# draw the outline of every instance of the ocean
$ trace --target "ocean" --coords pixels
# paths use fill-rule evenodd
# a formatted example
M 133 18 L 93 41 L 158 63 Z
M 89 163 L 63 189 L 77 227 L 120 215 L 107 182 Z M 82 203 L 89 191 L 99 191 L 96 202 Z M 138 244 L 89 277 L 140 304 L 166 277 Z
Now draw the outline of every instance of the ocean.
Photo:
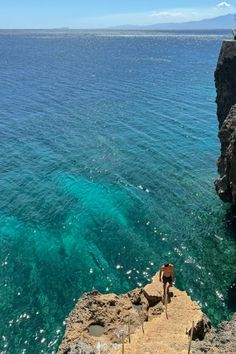
M 217 176 L 216 160 L 220 153 L 215 101 L 214 72 L 222 40 L 231 35 L 228 31 L 194 32 L 120 31 L 2 31 L 0 33 L 0 236 L 0 351 L 4 354 L 21 354 L 55 353 L 65 329 L 65 319 L 82 293 L 95 288 L 102 292 L 122 293 L 148 282 L 166 259 L 175 264 L 177 287 L 185 290 L 199 303 L 215 325 L 231 316 L 233 309 L 229 289 L 236 277 L 232 264 L 236 262 L 235 236 L 228 222 L 229 207 L 221 202 L 214 190 L 214 181 Z

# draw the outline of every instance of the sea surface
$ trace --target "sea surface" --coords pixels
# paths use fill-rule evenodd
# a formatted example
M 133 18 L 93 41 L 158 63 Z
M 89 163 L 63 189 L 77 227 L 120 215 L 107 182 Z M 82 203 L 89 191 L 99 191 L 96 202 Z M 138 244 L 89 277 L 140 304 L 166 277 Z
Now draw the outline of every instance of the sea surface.
M 200 303 L 214 324 L 230 317 L 233 301 L 229 297 L 229 289 L 236 276 L 234 265 L 236 261 L 235 237 L 227 222 L 228 207 L 219 200 L 214 189 L 214 181 L 217 176 L 216 161 L 220 151 L 215 101 L 214 72 L 222 41 L 230 32 L 203 32 L 63 31 L 0 31 L 0 315 L 0 353 L 21 354 L 55 353 L 65 328 L 64 320 L 82 293 L 96 288 L 100 291 L 121 293 L 148 282 L 166 259 L 173 262 L 176 268 L 177 286 L 188 291 L 191 296 Z

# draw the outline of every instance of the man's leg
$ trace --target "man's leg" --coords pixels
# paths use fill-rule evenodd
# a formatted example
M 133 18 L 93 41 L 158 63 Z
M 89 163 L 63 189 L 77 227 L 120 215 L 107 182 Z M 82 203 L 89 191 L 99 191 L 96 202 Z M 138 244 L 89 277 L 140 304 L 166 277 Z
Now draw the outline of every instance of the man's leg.
M 166 297 L 166 287 L 167 283 L 165 282 L 163 282 L 163 303 L 165 303 Z
M 172 285 L 172 283 L 167 282 L 166 287 L 166 297 L 169 303 L 170 300 L 169 295 L 169 289 Z
M 169 289 L 171 286 L 172 285 L 168 282 L 166 285 L 167 289 L 167 296 L 169 292 Z

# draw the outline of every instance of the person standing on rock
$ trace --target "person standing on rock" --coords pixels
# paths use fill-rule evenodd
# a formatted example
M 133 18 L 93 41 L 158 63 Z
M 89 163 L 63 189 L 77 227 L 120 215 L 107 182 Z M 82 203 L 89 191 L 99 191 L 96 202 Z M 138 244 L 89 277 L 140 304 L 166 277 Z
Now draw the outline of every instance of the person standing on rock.
M 167 262 L 162 265 L 162 266 L 159 273 L 159 278 L 160 282 L 163 282 L 163 297 L 165 300 L 166 290 L 168 295 L 169 288 L 172 286 L 174 278 L 174 268 L 173 264 Z

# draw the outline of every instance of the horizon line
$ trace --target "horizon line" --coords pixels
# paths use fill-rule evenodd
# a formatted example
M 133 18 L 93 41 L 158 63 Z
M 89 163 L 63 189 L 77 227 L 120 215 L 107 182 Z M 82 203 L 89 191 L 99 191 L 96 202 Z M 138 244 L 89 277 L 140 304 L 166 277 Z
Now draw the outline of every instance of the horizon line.
M 160 30 L 160 31 L 164 30 L 168 31 L 169 30 L 182 30 L 180 29 L 167 29 L 169 28 L 164 29 L 160 29 L 156 28 L 156 29 L 149 28 L 149 27 L 156 26 L 171 25 L 169 26 L 177 25 L 177 26 L 186 24 L 193 23 L 193 24 L 206 21 L 228 16 L 235 16 L 236 19 L 236 14 L 234 13 L 229 13 L 227 14 L 218 16 L 210 17 L 198 20 L 191 20 L 180 22 L 163 22 L 155 23 L 147 25 L 135 24 L 124 24 L 112 26 L 104 27 L 88 27 L 76 28 L 72 28 L 68 26 L 51 27 L 41 28 L 0 28 L 0 30 L 13 30 L 11 31 L 18 30 L 18 31 L 23 30 L 68 30 L 66 31 L 73 30 L 148 30 Z M 193 28 L 185 29 L 190 31 L 193 30 L 228 30 L 232 29 L 231 27 L 227 28 L 203 28 L 196 29 Z M 133 27 L 131 28 L 126 28 L 124 27 Z
M 94 30 L 92 31 L 101 30 L 106 30 L 113 31 L 122 30 L 127 31 L 127 30 L 131 31 L 133 30 L 138 31 L 136 30 L 149 31 L 197 31 L 206 30 L 210 31 L 217 30 L 232 30 L 232 28 L 231 27 L 227 28 L 199 28 L 177 29 L 169 28 L 163 29 L 153 28 L 155 29 L 149 28 L 143 28 L 147 26 L 145 26 L 137 25 L 137 28 L 135 28 L 136 25 L 118 25 L 115 27 L 104 27 L 90 28 L 92 27 L 84 28 L 72 28 L 68 27 L 42 28 L 0 28 L 0 31 L 34 31 L 32 30 L 39 31 L 47 30 L 52 31 L 59 31 L 59 30 L 63 31 L 85 30 L 83 31 L 90 30 Z M 121 27 L 126 27 L 124 26 L 132 26 L 133 28 L 123 28 Z

